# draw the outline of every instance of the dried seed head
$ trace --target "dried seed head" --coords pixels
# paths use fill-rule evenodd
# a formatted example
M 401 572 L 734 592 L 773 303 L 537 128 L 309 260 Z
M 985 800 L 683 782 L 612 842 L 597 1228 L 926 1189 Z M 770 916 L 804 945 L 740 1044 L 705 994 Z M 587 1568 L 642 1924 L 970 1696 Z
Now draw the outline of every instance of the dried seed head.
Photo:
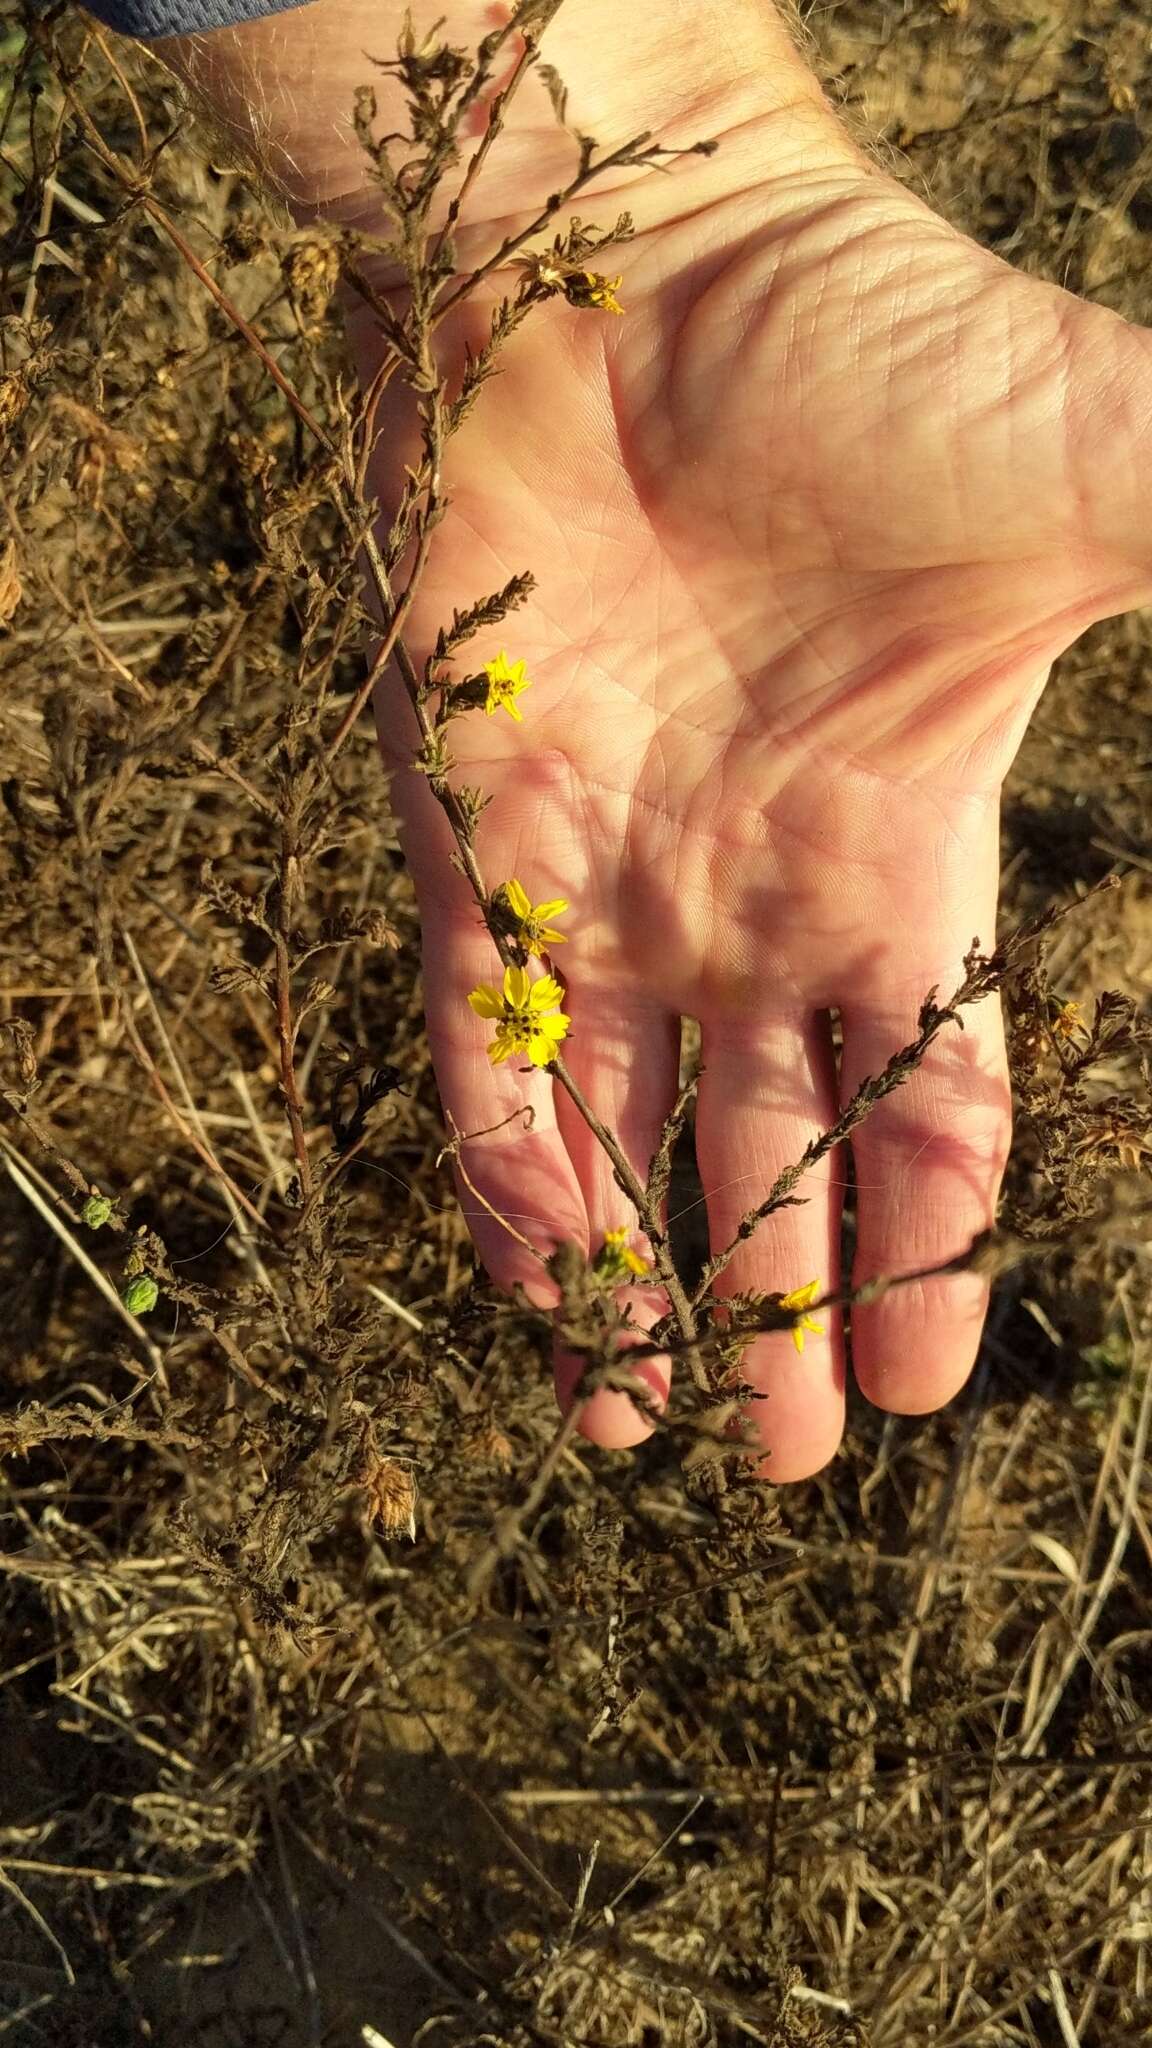
M 399 934 L 383 912 L 374 912 L 367 917 L 363 926 L 363 936 L 370 944 L 387 947 L 392 950 L 398 950 L 402 943 Z
M 358 1482 L 365 1490 L 367 1496 L 368 1518 L 387 1537 L 406 1536 L 412 1542 L 416 1537 L 416 1508 L 418 1492 L 414 1476 L 410 1469 L 393 1458 L 372 1456 L 365 1465 Z
M 339 242 L 330 237 L 306 232 L 294 241 L 282 258 L 282 274 L 306 328 L 314 328 L 322 321 L 340 274 L 341 252 Z

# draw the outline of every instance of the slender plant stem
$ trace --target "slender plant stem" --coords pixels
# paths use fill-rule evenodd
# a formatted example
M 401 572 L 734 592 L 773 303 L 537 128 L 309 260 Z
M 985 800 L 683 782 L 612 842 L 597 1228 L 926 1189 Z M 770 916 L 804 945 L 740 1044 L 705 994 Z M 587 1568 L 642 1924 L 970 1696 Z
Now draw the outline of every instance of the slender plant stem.
M 458 222 L 493 143 L 501 130 L 508 107 L 528 70 L 538 59 L 538 45 L 535 38 L 526 35 L 523 48 L 508 82 L 493 98 L 485 131 L 468 165 L 459 190 L 450 202 L 445 221 L 433 243 L 429 262 L 433 267 L 437 263 L 446 241 Z M 471 95 L 474 100 L 483 82 L 478 71 Z
M 645 131 L 614 151 L 583 166 L 562 190 L 550 196 L 547 202 L 530 223 L 505 238 L 493 253 L 462 280 L 455 290 L 439 303 L 434 313 L 434 325 L 438 323 L 471 293 L 479 283 L 506 262 L 534 236 L 542 232 L 562 209 L 602 172 L 634 159 L 637 151 L 643 150 L 650 140 L 650 131 Z
M 291 965 L 287 938 L 282 924 L 274 934 L 275 1004 L 281 1083 L 303 1199 L 306 1203 L 312 1195 L 312 1169 L 295 1069 L 296 1024 L 293 1017 L 291 994 Z
M 834 1123 L 810 1141 L 800 1158 L 783 1169 L 762 1201 L 744 1214 L 729 1245 L 708 1260 L 692 1297 L 692 1305 L 697 1308 L 720 1273 L 724 1271 L 739 1248 L 769 1215 L 787 1204 L 800 1179 L 850 1135 L 867 1118 L 879 1099 L 907 1081 L 945 1025 L 959 1023 L 955 1005 L 965 999 L 960 988 L 949 1005 L 935 1012 L 914 1041 L 896 1053 L 878 1077 L 866 1077 Z

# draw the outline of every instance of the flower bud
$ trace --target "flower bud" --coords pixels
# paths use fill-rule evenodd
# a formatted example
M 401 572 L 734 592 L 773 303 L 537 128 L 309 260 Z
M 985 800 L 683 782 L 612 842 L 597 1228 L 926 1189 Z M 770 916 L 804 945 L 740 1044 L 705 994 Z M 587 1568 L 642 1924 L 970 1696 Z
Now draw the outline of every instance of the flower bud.
M 159 1295 L 159 1287 L 154 1278 L 147 1274 L 140 1274 L 128 1282 L 123 1290 L 121 1298 L 125 1307 L 131 1314 L 139 1316 L 149 1313 L 156 1305 Z

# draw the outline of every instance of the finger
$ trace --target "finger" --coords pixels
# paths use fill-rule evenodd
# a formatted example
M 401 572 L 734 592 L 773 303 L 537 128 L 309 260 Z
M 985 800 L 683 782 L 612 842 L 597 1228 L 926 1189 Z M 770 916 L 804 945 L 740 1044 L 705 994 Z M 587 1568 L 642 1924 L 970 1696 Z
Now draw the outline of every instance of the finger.
M 613 997 L 573 971 L 564 1005 L 573 1022 L 562 1052 L 571 1076 L 600 1121 L 613 1133 L 642 1185 L 677 1087 L 680 1021 L 661 1007 L 632 997 Z M 600 1249 L 609 1230 L 627 1229 L 629 1249 L 650 1258 L 650 1246 L 639 1229 L 635 1206 L 616 1182 L 612 1160 L 570 1097 L 557 1085 L 555 1114 L 583 1197 L 592 1254 Z M 600 1388 L 590 1399 L 579 1420 L 582 1433 L 602 1446 L 618 1449 L 644 1440 L 652 1428 L 629 1395 Z M 617 1300 L 644 1329 L 650 1329 L 669 1306 L 660 1287 L 630 1286 L 618 1290 Z M 636 1374 L 664 1405 L 672 1372 L 669 1359 L 652 1355 L 637 1363 Z M 562 1408 L 569 1403 L 584 1361 L 558 1347 L 555 1362 L 557 1392 Z
M 835 1077 L 828 1023 L 822 1015 L 803 1020 L 782 1016 L 739 1026 L 702 1026 L 702 1072 L 697 1111 L 697 1159 L 707 1200 L 710 1241 L 714 1252 L 731 1243 L 742 1216 L 767 1194 L 782 1169 L 800 1157 L 809 1141 L 835 1119 Z M 841 1320 L 835 1311 L 821 1310 L 822 1334 L 805 1333 L 800 1351 L 789 1331 L 774 1332 L 754 1340 L 744 1354 L 742 1375 L 766 1397 L 748 1412 L 765 1450 L 764 1476 L 781 1482 L 810 1476 L 832 1457 L 843 1433 L 844 1361 Z M 788 1293 L 816 1278 L 822 1292 L 838 1281 L 841 1192 L 835 1155 L 807 1173 L 794 1191 L 804 1205 L 773 1212 L 737 1252 L 715 1285 L 719 1295 L 751 1291 Z
M 559 1301 L 559 1289 L 541 1261 L 566 1240 L 587 1248 L 588 1226 L 581 1190 L 556 1122 L 551 1076 L 518 1056 L 494 1066 L 486 1053 L 495 1028 L 469 1008 L 468 993 L 481 984 L 501 985 L 502 969 L 490 936 L 461 884 L 459 893 L 442 888 L 432 905 L 424 904 L 424 991 L 429 1043 L 443 1106 L 460 1133 L 467 1134 L 454 1169 L 459 1200 L 479 1255 L 495 1284 L 510 1290 L 518 1281 L 536 1306 L 551 1308 Z
M 909 1079 L 873 1111 L 852 1138 L 859 1195 L 854 1283 L 940 1264 L 965 1251 L 974 1236 L 992 1222 L 1011 1132 L 1010 1092 L 999 1003 L 993 997 L 963 1012 L 964 1029 L 947 1025 Z M 965 1381 L 975 1360 L 987 1305 L 987 1285 L 978 1275 L 964 1274 L 913 1281 L 853 1311 L 853 1364 L 860 1386 L 870 1400 L 891 1412 L 920 1415 L 944 1405 Z M 842 1088 L 846 1100 L 865 1076 L 878 1074 L 895 1051 L 916 1038 L 919 998 L 902 1003 L 881 1001 L 845 1008 Z

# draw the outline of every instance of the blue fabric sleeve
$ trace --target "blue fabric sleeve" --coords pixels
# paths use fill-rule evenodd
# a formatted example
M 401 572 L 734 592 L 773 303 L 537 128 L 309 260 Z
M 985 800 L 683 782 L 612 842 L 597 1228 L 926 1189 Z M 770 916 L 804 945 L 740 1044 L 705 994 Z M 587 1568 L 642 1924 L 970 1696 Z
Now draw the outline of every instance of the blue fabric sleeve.
M 122 34 L 143 39 L 198 33 L 294 9 L 306 4 L 308 0 L 84 0 L 85 8 L 107 26 Z

